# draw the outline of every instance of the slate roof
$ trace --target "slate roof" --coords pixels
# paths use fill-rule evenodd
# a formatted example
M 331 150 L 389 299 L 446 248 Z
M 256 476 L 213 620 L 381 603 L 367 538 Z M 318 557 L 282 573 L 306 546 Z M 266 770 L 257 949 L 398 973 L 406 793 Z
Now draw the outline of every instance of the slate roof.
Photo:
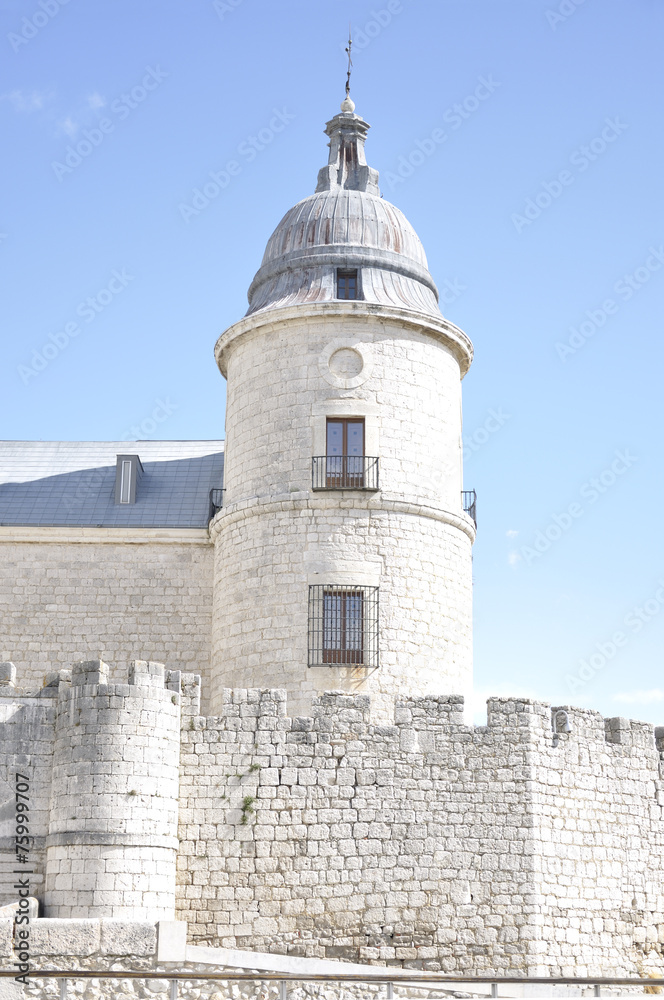
M 205 527 L 208 522 L 210 489 L 223 486 L 224 441 L 143 441 L 111 442 L 0 442 L 0 525 L 33 526 L 168 527 L 191 528 Z M 138 454 L 144 471 L 137 490 L 136 504 L 114 504 L 116 461 L 118 454 Z

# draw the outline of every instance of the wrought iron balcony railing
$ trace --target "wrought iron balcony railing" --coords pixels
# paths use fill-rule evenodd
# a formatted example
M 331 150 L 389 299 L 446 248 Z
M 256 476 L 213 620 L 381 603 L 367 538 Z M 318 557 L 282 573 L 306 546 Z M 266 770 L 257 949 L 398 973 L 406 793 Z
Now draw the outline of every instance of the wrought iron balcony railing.
M 477 498 L 475 489 L 468 491 L 462 491 L 462 503 L 463 509 L 473 520 L 476 528 L 477 527 L 476 508 L 476 502 Z
M 313 456 L 312 461 L 312 489 L 319 490 L 351 489 L 362 490 L 377 490 L 379 481 L 379 462 L 377 457 L 359 456 Z
M 221 509 L 223 505 L 223 495 L 225 491 L 223 488 L 217 488 L 210 490 L 209 499 L 209 511 L 208 522 L 212 520 L 213 518 Z

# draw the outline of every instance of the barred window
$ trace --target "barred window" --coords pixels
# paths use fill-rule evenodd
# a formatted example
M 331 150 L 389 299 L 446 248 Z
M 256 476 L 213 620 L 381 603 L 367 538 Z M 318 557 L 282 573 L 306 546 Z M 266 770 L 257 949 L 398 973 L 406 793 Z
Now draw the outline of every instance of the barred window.
M 312 585 L 309 589 L 309 666 L 320 666 L 337 665 L 375 667 L 379 665 L 378 648 L 378 588 L 349 585 Z

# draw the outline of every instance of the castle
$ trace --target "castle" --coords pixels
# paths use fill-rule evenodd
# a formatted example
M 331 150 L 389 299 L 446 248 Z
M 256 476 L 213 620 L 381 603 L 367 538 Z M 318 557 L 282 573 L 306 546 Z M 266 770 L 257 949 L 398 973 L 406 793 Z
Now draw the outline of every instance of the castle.
M 664 973 L 664 728 L 521 699 L 490 699 L 486 727 L 466 724 L 462 706 L 471 689 L 471 547 L 475 536 L 474 497 L 463 491 L 461 460 L 461 380 L 473 360 L 470 339 L 441 315 L 421 242 L 401 212 L 379 196 L 378 175 L 363 153 L 368 127 L 348 97 L 326 127 L 331 152 L 313 193 L 287 212 L 271 237 L 249 292 L 248 314 L 219 337 L 215 359 L 228 382 L 226 442 L 4 443 L 0 514 L 3 609 L 0 679 L 2 762 L 2 900 L 16 901 L 15 775 L 30 785 L 30 886 L 41 907 L 40 927 L 74 927 L 183 921 L 193 944 L 309 957 L 471 973 L 608 975 Z

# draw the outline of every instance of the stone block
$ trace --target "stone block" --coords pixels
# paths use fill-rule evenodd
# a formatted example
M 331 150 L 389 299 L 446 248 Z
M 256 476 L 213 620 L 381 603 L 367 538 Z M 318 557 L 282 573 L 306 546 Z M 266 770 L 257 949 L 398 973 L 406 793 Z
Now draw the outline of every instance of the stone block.
M 95 684 L 108 684 L 108 665 L 98 658 L 97 660 L 87 661 L 80 661 L 72 665 L 72 678 L 71 682 L 73 686 L 79 686 Z
M 158 932 L 157 962 L 184 962 L 186 958 L 187 928 L 187 923 L 183 921 L 161 921 L 157 924 Z
M 109 919 L 102 919 L 100 937 L 100 952 L 104 955 L 131 956 L 149 956 L 155 953 L 157 945 L 157 929 L 155 924 L 150 922 L 129 921 Z
M 151 686 L 163 689 L 165 680 L 165 669 L 164 664 L 156 662 L 140 660 L 135 660 L 130 663 L 128 674 L 128 682 L 130 686 L 146 687 Z
M 31 923 L 30 947 L 33 955 L 66 956 L 89 956 L 98 952 L 100 947 L 100 921 L 96 919 L 76 919 L 42 918 Z
M 16 901 L 0 907 L 0 920 L 10 918 L 13 920 L 19 908 L 19 903 Z M 39 912 L 39 901 L 34 897 L 28 897 L 28 916 L 31 921 L 36 920 Z

